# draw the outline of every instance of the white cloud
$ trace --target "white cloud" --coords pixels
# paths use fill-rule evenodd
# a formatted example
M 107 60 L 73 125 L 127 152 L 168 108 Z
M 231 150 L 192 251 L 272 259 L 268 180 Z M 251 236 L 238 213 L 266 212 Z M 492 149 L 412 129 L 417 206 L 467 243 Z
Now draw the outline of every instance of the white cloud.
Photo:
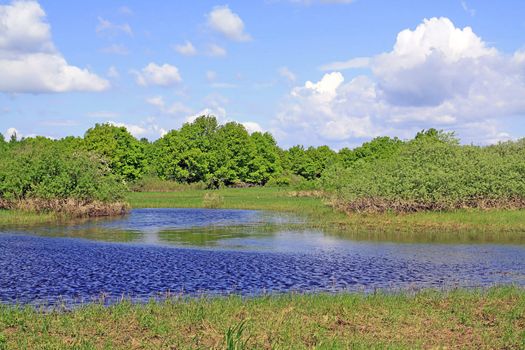
M 359 57 L 344 61 L 338 61 L 329 63 L 321 66 L 319 70 L 326 71 L 338 71 L 352 69 L 368 68 L 370 64 L 370 58 L 366 57 Z
M 288 81 L 290 82 L 294 82 L 296 81 L 296 77 L 294 73 L 287 67 L 281 67 L 278 71 L 280 76 L 284 78 Z
M 216 80 L 217 76 L 217 73 L 214 71 L 210 70 L 206 72 L 206 79 L 209 81 L 207 82 L 212 82 Z
M 70 65 L 55 47 L 52 41 L 50 27 L 46 20 L 46 14 L 36 1 L 15 1 L 10 4 L 0 6 L 0 91 L 11 93 L 32 93 L 82 91 L 100 91 L 109 88 L 109 82 L 85 69 Z
M 112 44 L 111 46 L 105 47 L 101 49 L 101 52 L 110 54 L 123 55 L 128 55 L 129 53 L 129 51 L 127 47 L 121 44 Z
M 229 7 L 226 5 L 224 6 L 216 6 L 207 16 L 207 23 L 210 28 L 220 33 L 230 39 L 236 41 L 247 41 L 251 40 L 251 36 L 245 32 L 244 23 L 240 17 L 235 13 L 231 11 Z
M 193 56 L 197 54 L 197 50 L 196 49 L 190 41 L 187 41 L 183 44 L 175 45 L 174 49 L 180 54 L 186 56 Z
M 208 46 L 208 50 L 207 54 L 210 56 L 215 57 L 223 57 L 227 55 L 227 53 L 226 49 L 216 44 L 212 44 Z
M 208 107 L 203 109 L 196 113 L 188 115 L 185 121 L 190 123 L 192 122 L 199 117 L 205 115 L 215 116 L 218 120 L 220 122 L 226 118 L 226 111 L 224 107 L 220 107 L 210 108 Z
M 121 6 L 120 8 L 119 6 L 118 12 L 119 14 L 127 16 L 130 16 L 134 14 L 132 10 L 127 6 Z
M 476 10 L 472 8 L 470 8 L 466 1 L 467 0 L 461 0 L 460 2 L 462 7 L 464 11 L 472 17 L 475 16 L 476 12 Z
M 7 129 L 5 135 L 5 139 L 8 140 L 15 135 L 16 135 L 16 138 L 19 139 L 23 136 L 22 135 L 16 128 L 12 127 Z
M 147 133 L 146 129 L 138 125 L 122 123 L 110 121 L 108 121 L 109 124 L 119 127 L 125 127 L 132 135 L 136 137 L 140 137 Z
M 107 76 L 110 78 L 114 78 L 115 79 L 120 77 L 120 74 L 118 70 L 115 66 L 110 66 L 107 72 Z
M 519 51 L 512 55 L 504 55 L 494 48 L 489 46 L 468 27 L 456 28 L 448 18 L 434 18 L 424 21 L 413 30 L 404 30 L 399 33 L 392 51 L 370 58 L 371 76 L 359 76 L 347 82 L 339 71 L 326 74 L 317 82 L 307 82 L 302 86 L 293 88 L 273 123 L 274 128 L 282 138 L 297 138 L 306 143 L 350 142 L 352 138 L 367 138 L 384 134 L 410 138 L 419 129 L 433 127 L 458 130 L 467 142 L 487 143 L 508 137 L 510 133 L 502 129 L 501 119 L 525 114 L 525 55 Z
M 115 24 L 106 19 L 102 18 L 103 17 L 98 17 L 98 23 L 96 27 L 96 32 L 100 34 L 106 35 L 112 37 L 122 33 L 133 37 L 133 32 L 130 25 L 126 23 L 122 24 Z
M 157 107 L 160 108 L 162 108 L 166 105 L 162 96 L 155 96 L 147 99 L 146 98 L 147 103 Z
M 405 105 L 436 105 L 456 96 L 461 95 L 466 96 L 477 83 L 481 83 L 479 76 L 486 69 L 492 70 L 497 67 L 490 67 L 499 60 L 497 49 L 489 48 L 468 26 L 463 29 L 456 28 L 448 18 L 432 18 L 423 22 L 414 31 L 407 29 L 399 33 L 393 51 L 375 57 L 372 68 L 379 81 L 380 89 L 386 99 L 393 104 Z
M 250 134 L 256 132 L 263 132 L 263 130 L 261 126 L 256 122 L 241 122 L 241 123 L 246 129 Z
M 158 65 L 154 62 L 150 63 L 139 72 L 135 71 L 131 72 L 136 75 L 136 81 L 138 85 L 145 86 L 155 85 L 160 86 L 171 86 L 177 83 L 182 81 L 178 68 L 169 64 Z
M 192 109 L 185 105 L 181 102 L 177 101 L 170 104 L 171 105 L 166 105 L 163 96 L 154 96 L 146 100 L 148 104 L 157 107 L 160 113 L 172 116 L 177 116 L 186 115 L 192 113 Z

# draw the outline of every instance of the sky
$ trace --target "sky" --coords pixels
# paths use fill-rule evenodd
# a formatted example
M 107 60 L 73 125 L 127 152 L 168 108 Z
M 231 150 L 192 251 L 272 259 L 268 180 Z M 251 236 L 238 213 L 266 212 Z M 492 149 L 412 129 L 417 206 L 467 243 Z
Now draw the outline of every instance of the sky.
M 309 146 L 328 145 L 336 149 L 356 146 L 377 136 L 396 136 L 402 139 L 412 138 L 418 130 L 433 128 L 455 131 L 463 143 L 486 144 L 525 137 L 525 1 L 455 0 L 424 1 L 408 0 L 306 0 L 194 1 L 51 1 L 0 1 L 0 132 L 8 137 L 14 132 L 23 137 L 38 135 L 55 138 L 71 135 L 80 136 L 97 122 L 125 126 L 133 135 L 154 140 L 202 114 L 215 115 L 221 123 L 235 121 L 244 124 L 248 131 L 270 131 L 283 148 L 298 144 Z

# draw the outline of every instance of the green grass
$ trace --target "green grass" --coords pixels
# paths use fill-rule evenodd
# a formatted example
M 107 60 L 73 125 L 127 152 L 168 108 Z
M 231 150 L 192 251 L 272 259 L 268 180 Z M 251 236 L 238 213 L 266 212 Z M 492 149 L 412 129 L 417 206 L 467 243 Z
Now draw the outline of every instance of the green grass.
M 200 208 L 207 207 L 207 194 L 213 192 L 219 199 L 213 207 L 237 209 L 254 209 L 287 212 L 305 216 L 310 226 L 338 235 L 345 235 L 360 239 L 420 241 L 473 241 L 525 243 L 525 210 L 460 210 L 448 212 L 425 212 L 410 214 L 356 214 L 348 215 L 333 210 L 322 198 L 303 196 L 292 196 L 289 189 L 259 187 L 240 189 L 223 189 L 214 191 L 194 190 L 179 192 L 151 192 L 129 193 L 127 198 L 133 208 L 176 207 Z
M 453 348 L 484 349 L 521 349 L 525 347 L 525 290 L 514 287 L 499 287 L 488 290 L 458 290 L 447 292 L 425 291 L 416 293 L 384 294 L 316 294 L 308 295 L 292 294 L 245 298 L 237 296 L 214 298 L 176 299 L 135 305 L 126 300 L 110 307 L 97 304 L 90 304 L 71 311 L 42 312 L 30 307 L 0 306 L 0 349 L 227 349 L 384 349 Z
M 39 213 L 17 210 L 0 210 L 0 226 L 4 225 L 15 226 L 22 225 L 20 226 L 30 225 L 50 223 L 57 222 L 62 218 L 58 215 L 53 213 Z

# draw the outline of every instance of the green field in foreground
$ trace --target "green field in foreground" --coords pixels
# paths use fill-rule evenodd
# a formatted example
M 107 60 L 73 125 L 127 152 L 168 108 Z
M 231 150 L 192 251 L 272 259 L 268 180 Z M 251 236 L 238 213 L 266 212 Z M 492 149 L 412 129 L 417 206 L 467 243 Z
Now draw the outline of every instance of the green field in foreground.
M 447 292 L 424 291 L 413 294 L 343 294 L 331 295 L 321 294 L 305 295 L 291 294 L 250 298 L 230 297 L 173 300 L 135 304 L 125 301 L 109 307 L 98 304 L 90 304 L 68 312 L 40 312 L 30 307 L 23 308 L 0 306 L 0 349 L 237 349 L 326 349 L 369 348 L 407 349 L 428 348 L 521 349 L 525 348 L 525 290 L 512 287 L 498 287 L 488 290 L 458 290 Z
M 410 214 L 357 214 L 349 215 L 335 211 L 320 198 L 303 196 L 297 196 L 297 192 L 286 189 L 258 187 L 254 188 L 235 189 L 231 188 L 213 191 L 191 190 L 176 192 L 139 192 L 129 193 L 127 198 L 133 208 L 187 207 L 194 208 L 208 207 L 242 209 L 256 209 L 289 212 L 306 216 L 310 225 L 331 231 L 335 234 L 349 234 L 357 238 L 369 239 L 426 240 L 473 240 L 517 242 L 525 242 L 525 210 L 459 210 L 451 212 L 425 212 Z

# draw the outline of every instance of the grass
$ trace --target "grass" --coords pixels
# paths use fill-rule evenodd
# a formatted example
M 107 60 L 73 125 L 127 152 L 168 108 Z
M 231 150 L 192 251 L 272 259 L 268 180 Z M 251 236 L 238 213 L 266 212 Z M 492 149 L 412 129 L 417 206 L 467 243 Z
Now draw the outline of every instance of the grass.
M 208 199 L 213 192 L 212 198 L 220 198 L 220 201 L 215 201 L 213 207 L 218 208 L 243 209 L 255 209 L 287 212 L 306 216 L 310 225 L 338 235 L 348 235 L 355 238 L 384 240 L 429 241 L 472 241 L 525 243 L 525 210 L 479 210 L 475 209 L 444 212 L 422 212 L 411 214 L 356 214 L 348 215 L 334 210 L 318 196 L 299 196 L 288 189 L 259 187 L 239 189 L 231 188 L 213 191 L 193 190 L 178 192 L 151 192 L 129 193 L 127 198 L 133 208 L 181 207 L 198 208 L 209 207 Z
M 381 349 L 456 348 L 483 349 L 521 349 L 525 347 L 525 290 L 514 287 L 498 287 L 487 290 L 456 290 L 445 292 L 428 291 L 396 294 L 291 294 L 245 298 L 234 296 L 217 298 L 171 299 L 160 302 L 152 301 L 145 304 L 136 304 L 126 301 L 107 307 L 99 304 L 91 304 L 66 312 L 61 311 L 43 312 L 30 307 L 0 306 L 0 349 L 237 349 Z
M 41 213 L 31 212 L 19 210 L 0 210 L 0 226 L 5 225 L 30 225 L 51 223 L 56 222 L 61 220 L 62 215 L 53 213 Z

